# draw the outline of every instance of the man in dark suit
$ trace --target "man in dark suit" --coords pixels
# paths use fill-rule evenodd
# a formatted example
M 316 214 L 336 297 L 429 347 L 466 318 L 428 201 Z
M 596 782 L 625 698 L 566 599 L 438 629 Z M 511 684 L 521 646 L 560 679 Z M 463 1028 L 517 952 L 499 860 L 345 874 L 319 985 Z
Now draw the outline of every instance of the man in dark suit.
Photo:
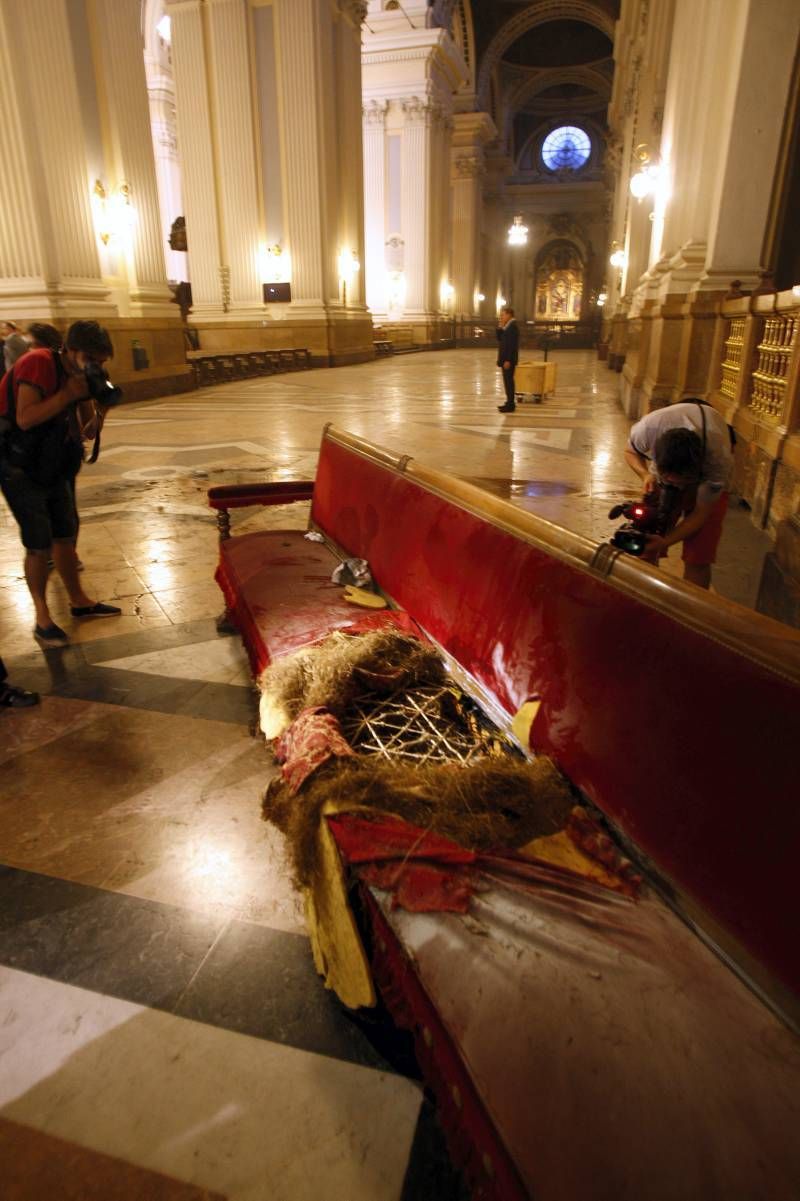
M 497 409 L 501 412 L 507 413 L 515 411 L 515 388 L 514 375 L 518 360 L 519 340 L 519 332 L 512 307 L 506 305 L 499 310 L 499 326 L 496 331 L 498 342 L 498 353 L 497 366 L 501 368 L 506 395 L 506 403 Z

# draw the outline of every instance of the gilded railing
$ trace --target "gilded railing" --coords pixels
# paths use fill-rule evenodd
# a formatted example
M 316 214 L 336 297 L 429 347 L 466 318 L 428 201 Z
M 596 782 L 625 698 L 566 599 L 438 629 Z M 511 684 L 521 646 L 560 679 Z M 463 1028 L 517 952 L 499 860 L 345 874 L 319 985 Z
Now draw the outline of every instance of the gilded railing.
M 741 368 L 746 320 L 746 316 L 737 316 L 730 320 L 727 335 L 724 344 L 723 361 L 721 367 L 721 375 L 720 392 L 731 400 L 735 399 L 737 385 Z
M 758 417 L 770 421 L 778 422 L 784 417 L 789 369 L 798 329 L 798 314 L 794 312 L 786 314 L 773 314 L 765 318 L 761 338 L 756 347 L 757 359 L 752 375 L 752 379 L 749 406 Z

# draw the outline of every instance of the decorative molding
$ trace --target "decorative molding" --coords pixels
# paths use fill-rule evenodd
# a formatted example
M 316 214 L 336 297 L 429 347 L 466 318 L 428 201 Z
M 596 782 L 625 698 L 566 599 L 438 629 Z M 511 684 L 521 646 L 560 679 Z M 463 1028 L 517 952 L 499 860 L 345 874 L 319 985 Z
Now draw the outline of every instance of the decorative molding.
M 362 114 L 364 123 L 370 126 L 384 125 L 390 105 L 389 101 L 382 101 L 372 100 L 362 106 Z
M 456 173 L 460 178 L 474 178 L 482 176 L 485 172 L 485 165 L 482 156 L 475 154 L 461 154 L 455 158 L 454 165 Z
M 368 5 L 367 0 L 339 0 L 340 8 L 344 15 L 348 17 L 355 26 L 359 27 L 364 21 L 368 12 Z
M 230 307 L 231 301 L 231 274 L 230 267 L 225 265 L 220 265 L 218 269 L 220 280 L 221 301 L 223 309 L 226 313 Z

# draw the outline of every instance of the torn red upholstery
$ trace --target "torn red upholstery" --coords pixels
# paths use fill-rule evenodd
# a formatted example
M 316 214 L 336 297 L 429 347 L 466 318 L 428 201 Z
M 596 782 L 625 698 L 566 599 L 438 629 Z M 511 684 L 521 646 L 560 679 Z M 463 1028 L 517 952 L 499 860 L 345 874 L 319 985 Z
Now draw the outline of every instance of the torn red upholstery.
M 241 634 L 256 678 L 273 659 L 321 640 L 337 628 L 356 633 L 389 625 L 421 637 L 420 629 L 406 612 L 395 610 L 365 611 L 343 600 L 342 586 L 333 584 L 330 577 L 339 561 L 326 545 L 306 540 L 301 531 L 278 531 L 270 530 L 233 537 L 220 543 L 220 558 L 215 577 L 224 595 L 227 612 Z

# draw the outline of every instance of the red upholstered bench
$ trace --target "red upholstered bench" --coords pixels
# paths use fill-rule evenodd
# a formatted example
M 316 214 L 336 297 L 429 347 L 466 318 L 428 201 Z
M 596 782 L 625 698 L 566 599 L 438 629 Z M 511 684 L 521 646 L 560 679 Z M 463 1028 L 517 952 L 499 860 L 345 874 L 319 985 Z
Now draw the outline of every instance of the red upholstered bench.
M 796 760 L 800 734 L 800 633 L 674 580 L 634 560 L 541 520 L 462 481 L 328 427 L 324 433 L 315 482 L 212 489 L 209 502 L 219 513 L 222 538 L 217 575 L 229 614 L 244 638 L 255 672 L 280 654 L 323 637 L 330 629 L 389 619 L 423 631 L 475 684 L 475 689 L 509 717 L 530 697 L 542 701 L 529 735 L 531 749 L 549 754 L 627 843 L 681 914 L 781 1013 L 796 1021 L 800 1008 L 800 961 L 796 931 L 797 868 L 800 833 Z M 271 505 L 311 499 L 311 527 L 325 533 L 326 544 L 306 542 L 300 533 L 274 531 L 231 537 L 228 510 L 247 504 Z M 396 610 L 366 617 L 345 605 L 329 578 L 338 555 L 363 557 Z M 372 921 L 389 947 L 388 925 L 417 962 L 417 985 L 436 990 L 437 963 L 426 962 L 427 934 L 414 946 L 415 929 L 375 911 Z M 465 1035 L 451 1068 L 470 1075 L 463 998 L 441 994 L 434 1008 L 450 1003 Z M 697 1012 L 712 1013 L 714 992 L 698 982 Z M 433 995 L 424 988 L 410 1008 L 425 1013 Z M 373 964 L 394 988 L 396 963 Z M 652 955 L 671 955 L 667 937 Z

